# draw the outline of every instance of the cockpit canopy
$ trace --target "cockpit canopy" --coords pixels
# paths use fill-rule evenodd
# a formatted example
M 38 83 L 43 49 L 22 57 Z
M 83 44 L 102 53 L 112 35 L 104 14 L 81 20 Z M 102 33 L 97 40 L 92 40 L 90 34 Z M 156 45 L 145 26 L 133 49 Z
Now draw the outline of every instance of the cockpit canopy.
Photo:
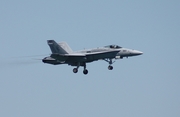
M 121 48 L 123 48 L 117 45 L 107 45 L 109 46 L 105 46 L 105 48 L 117 49 Z

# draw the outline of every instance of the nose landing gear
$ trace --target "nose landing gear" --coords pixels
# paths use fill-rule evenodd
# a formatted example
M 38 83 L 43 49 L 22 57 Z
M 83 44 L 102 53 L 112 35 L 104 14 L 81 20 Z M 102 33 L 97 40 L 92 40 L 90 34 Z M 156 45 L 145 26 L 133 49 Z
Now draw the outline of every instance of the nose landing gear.
M 113 66 L 112 65 L 115 61 L 112 62 L 112 59 L 104 59 L 105 61 L 109 63 L 108 69 L 111 70 L 113 70 Z

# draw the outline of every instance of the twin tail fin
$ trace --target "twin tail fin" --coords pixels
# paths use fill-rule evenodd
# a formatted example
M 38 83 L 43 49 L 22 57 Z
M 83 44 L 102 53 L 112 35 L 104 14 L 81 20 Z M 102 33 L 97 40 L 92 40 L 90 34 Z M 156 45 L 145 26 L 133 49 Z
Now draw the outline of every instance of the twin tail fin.
M 71 48 L 70 48 L 66 42 L 57 43 L 53 40 L 47 40 L 47 42 L 53 54 L 69 54 L 73 52 Z

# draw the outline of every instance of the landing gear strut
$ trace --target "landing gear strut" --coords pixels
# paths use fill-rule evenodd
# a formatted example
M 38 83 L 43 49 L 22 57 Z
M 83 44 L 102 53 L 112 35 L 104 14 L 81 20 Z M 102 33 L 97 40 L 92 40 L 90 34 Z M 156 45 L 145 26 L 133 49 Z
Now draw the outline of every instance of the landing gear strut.
M 88 74 L 88 70 L 86 68 L 86 63 L 84 63 L 84 68 L 83 72 L 85 75 Z
M 75 73 L 79 72 L 78 71 L 78 69 L 80 65 L 80 63 L 78 63 L 77 66 L 77 68 L 74 68 L 73 71 Z

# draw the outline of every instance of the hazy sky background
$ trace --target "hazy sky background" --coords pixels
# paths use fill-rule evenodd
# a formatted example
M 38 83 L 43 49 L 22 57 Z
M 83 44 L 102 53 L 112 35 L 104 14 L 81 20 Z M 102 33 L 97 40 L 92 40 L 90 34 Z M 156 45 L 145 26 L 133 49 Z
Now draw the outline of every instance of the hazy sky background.
M 3 117 L 180 117 L 180 23 L 180 0 L 175 0 L 112 0 L 56 0 L 52 1 L 36 0 L 1 0 L 0 3 L 0 116 Z M 100 61 L 87 64 L 87 68 L 89 71 L 89 75 L 84 75 L 81 67 L 76 75 L 72 71 L 73 67 L 62 65 L 56 66 L 45 64 L 40 61 L 34 59 L 41 59 L 50 54 L 51 52 L 46 42 L 49 39 L 53 39 L 58 42 L 65 41 L 70 45 L 73 50 L 80 50 L 86 48 L 92 48 L 112 44 L 116 44 L 127 48 L 136 49 L 145 53 L 143 55 L 126 59 L 118 60 L 113 64 L 114 68 L 111 72 L 107 68 L 109 64 L 104 61 Z M 43 56 L 34 56 L 36 55 L 45 55 Z

